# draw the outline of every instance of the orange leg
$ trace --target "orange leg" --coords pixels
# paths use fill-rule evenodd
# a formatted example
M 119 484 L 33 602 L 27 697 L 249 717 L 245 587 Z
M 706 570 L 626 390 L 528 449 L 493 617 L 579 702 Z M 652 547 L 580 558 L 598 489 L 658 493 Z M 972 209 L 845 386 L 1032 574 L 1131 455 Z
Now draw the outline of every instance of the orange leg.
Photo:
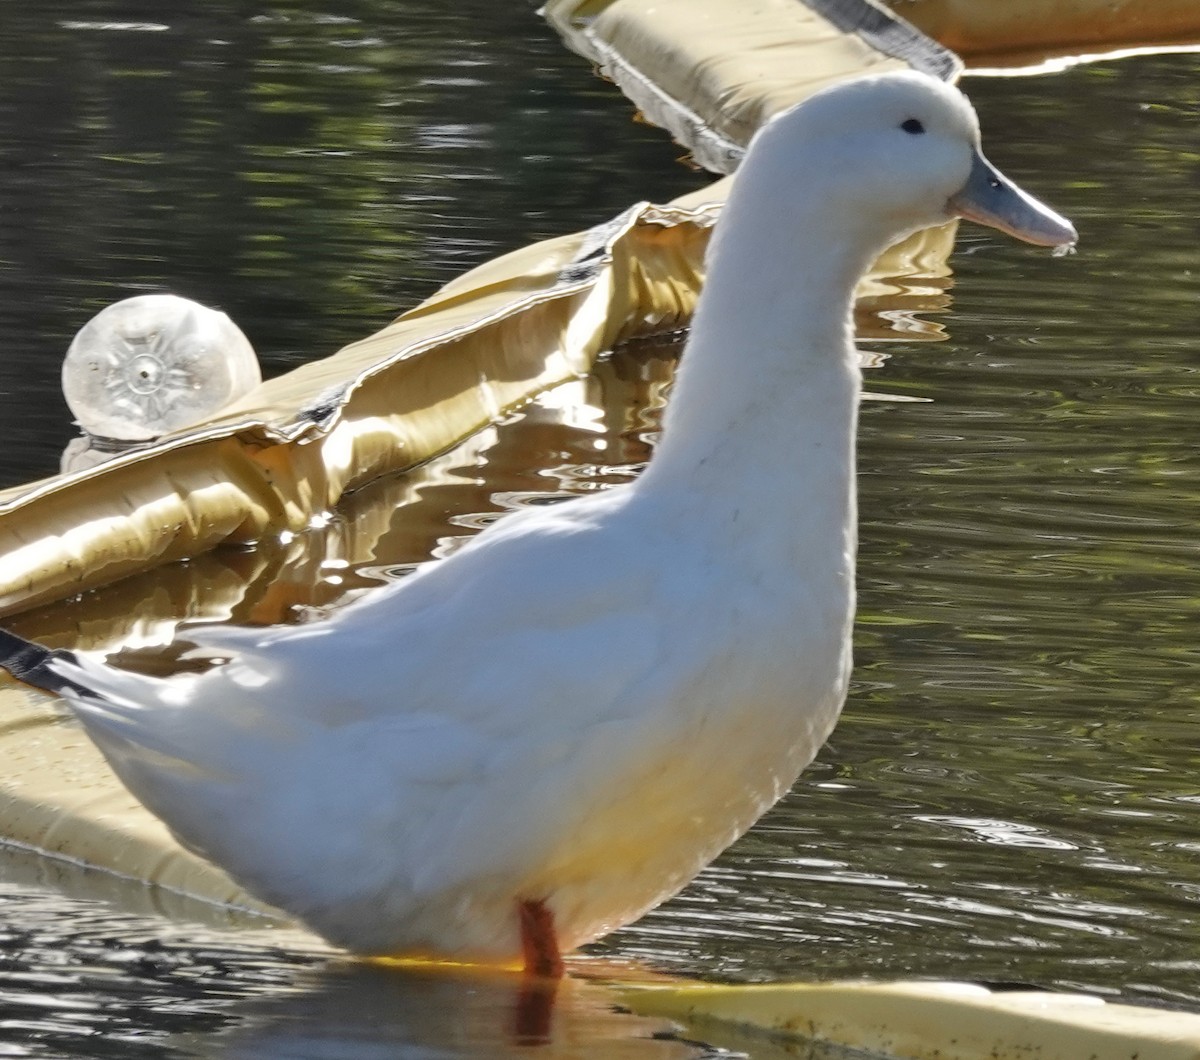
M 515 1040 L 518 1045 L 543 1045 L 550 1042 L 557 989 L 564 970 L 553 921 L 553 915 L 542 900 L 520 901 L 518 907 L 524 963 L 524 981 L 517 994 L 515 1017 Z
M 519 913 L 525 973 L 529 975 L 550 978 L 560 978 L 564 973 L 564 966 L 555 931 L 553 915 L 542 900 L 524 900 L 519 903 Z

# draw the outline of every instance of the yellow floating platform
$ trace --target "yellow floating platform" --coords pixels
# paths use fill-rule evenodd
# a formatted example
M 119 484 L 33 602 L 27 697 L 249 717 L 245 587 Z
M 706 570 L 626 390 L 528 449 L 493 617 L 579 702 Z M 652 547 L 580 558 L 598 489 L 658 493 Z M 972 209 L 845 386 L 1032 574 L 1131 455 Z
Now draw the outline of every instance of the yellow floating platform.
M 640 1015 L 669 1017 L 683 1022 L 696 1037 L 759 1057 L 763 1053 L 742 1032 L 749 1030 L 794 1045 L 785 1055 L 795 1056 L 796 1042 L 821 1042 L 899 1060 L 1200 1060 L 1200 1015 L 1112 1003 L 1093 996 L 1029 990 L 995 991 L 973 984 L 939 982 L 849 983 L 816 984 L 640 986 L 622 991 L 622 1001 Z
M 736 0 L 549 0 L 542 12 L 571 48 L 587 58 L 624 91 L 649 121 L 668 130 L 707 170 L 732 173 L 753 133 L 769 118 L 826 86 L 851 77 L 912 67 L 944 80 L 955 80 L 963 65 L 955 55 L 905 22 L 863 0 L 761 0 L 749 6 Z
M 891 0 L 890 9 L 962 57 L 969 71 L 985 69 L 997 71 L 1036 67 L 1054 57 L 1099 57 L 1121 51 L 1195 46 L 1200 43 L 1200 5 L 1193 0 Z
M 753 133 L 768 118 L 835 80 L 908 66 L 952 82 L 964 72 L 1015 73 L 1052 68 L 1055 64 L 1156 48 L 1200 47 L 1200 2 L 1188 0 L 892 0 L 887 6 L 875 0 L 759 0 L 751 6 L 737 0 L 548 0 L 543 13 L 568 44 L 619 86 L 649 121 L 666 129 L 705 169 L 732 173 Z

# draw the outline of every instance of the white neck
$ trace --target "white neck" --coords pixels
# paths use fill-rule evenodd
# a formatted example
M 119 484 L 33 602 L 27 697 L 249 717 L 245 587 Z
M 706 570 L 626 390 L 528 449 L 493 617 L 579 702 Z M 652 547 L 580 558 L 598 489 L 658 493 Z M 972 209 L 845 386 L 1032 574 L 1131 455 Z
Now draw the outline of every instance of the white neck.
M 740 182 L 723 212 L 709 257 L 709 272 L 654 458 L 637 485 L 646 498 L 675 510 L 679 520 L 716 527 L 732 519 L 740 524 L 729 536 L 762 554 L 763 562 L 802 562 L 805 571 L 844 565 L 833 554 L 853 560 L 855 536 L 854 464 L 860 377 L 853 341 L 852 306 L 855 285 L 881 247 L 865 221 L 833 219 L 823 210 L 796 205 L 806 200 L 794 185 L 784 205 L 750 181 Z M 775 211 L 780 208 L 809 211 L 780 225 Z

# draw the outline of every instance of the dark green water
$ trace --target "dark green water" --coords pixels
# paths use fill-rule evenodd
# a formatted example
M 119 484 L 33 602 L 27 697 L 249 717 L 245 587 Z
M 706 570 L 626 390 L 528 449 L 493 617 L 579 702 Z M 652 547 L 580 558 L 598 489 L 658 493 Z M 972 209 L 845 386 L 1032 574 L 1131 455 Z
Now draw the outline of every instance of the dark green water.
M 1031 80 L 968 81 L 992 160 L 1077 221 L 1080 253 L 1061 260 L 974 228 L 960 231 L 944 343 L 887 342 L 867 389 L 928 400 L 865 404 L 860 448 L 861 544 L 856 686 L 832 741 L 781 806 L 679 897 L 594 949 L 594 955 L 704 978 L 947 977 L 1079 988 L 1132 999 L 1200 1007 L 1200 714 L 1196 638 L 1200 560 L 1192 529 L 1200 493 L 1194 403 L 1200 392 L 1195 234 L 1200 197 L 1196 123 L 1200 57 L 1145 57 Z M 527 8 L 356 3 L 328 18 L 314 5 L 281 5 L 252 20 L 223 3 L 157 17 L 81 2 L 51 15 L 9 13 L 0 37 L 8 77 L 0 85 L 0 437 L 0 470 L 12 483 L 50 472 L 70 432 L 58 394 L 57 364 L 74 328 L 102 305 L 131 290 L 168 287 L 229 309 L 276 372 L 363 334 L 462 269 L 507 248 L 608 217 L 635 199 L 668 197 L 702 183 L 658 132 L 630 122 L 628 105 L 555 42 Z M 0 1056 L 490 1057 L 512 1054 L 512 983 L 393 975 L 341 965 L 290 935 L 152 916 L 133 897 L 16 856 L 0 864 Z M 304 607 L 326 607 L 391 568 L 435 555 L 503 508 L 627 480 L 647 456 L 678 349 L 649 343 L 621 351 L 588 382 L 565 386 L 415 477 L 421 500 L 367 535 L 357 508 L 310 537 L 307 554 L 261 555 L 266 577 L 290 583 Z M 211 610 L 215 575 L 250 561 L 216 557 L 23 617 L 20 629 L 59 642 L 111 614 L 143 614 L 141 634 Z M 545 1057 L 579 1040 L 597 1056 L 683 1056 L 695 1051 L 614 1016 L 587 991 L 568 1005 Z M 237 590 L 221 605 L 238 621 L 261 614 L 261 594 Z M 168 30 L 79 28 L 78 23 L 146 21 Z M 384 482 L 368 493 L 395 504 L 406 484 Z M 371 537 L 346 568 L 340 558 L 354 534 Z

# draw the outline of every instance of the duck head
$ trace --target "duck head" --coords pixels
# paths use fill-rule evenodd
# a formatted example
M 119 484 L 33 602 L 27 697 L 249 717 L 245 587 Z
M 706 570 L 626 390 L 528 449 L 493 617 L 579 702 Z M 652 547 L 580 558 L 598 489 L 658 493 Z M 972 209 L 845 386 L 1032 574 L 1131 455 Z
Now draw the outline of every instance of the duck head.
M 755 146 L 766 170 L 804 166 L 810 178 L 823 183 L 823 202 L 843 216 L 855 214 L 892 242 L 914 231 L 960 217 L 991 226 L 1032 244 L 1052 247 L 1069 246 L 1078 239 L 1071 222 L 1017 187 L 986 160 L 981 150 L 978 120 L 970 103 L 957 88 L 917 72 L 898 72 L 854 80 L 827 88 L 768 124 L 759 136 L 765 142 Z

